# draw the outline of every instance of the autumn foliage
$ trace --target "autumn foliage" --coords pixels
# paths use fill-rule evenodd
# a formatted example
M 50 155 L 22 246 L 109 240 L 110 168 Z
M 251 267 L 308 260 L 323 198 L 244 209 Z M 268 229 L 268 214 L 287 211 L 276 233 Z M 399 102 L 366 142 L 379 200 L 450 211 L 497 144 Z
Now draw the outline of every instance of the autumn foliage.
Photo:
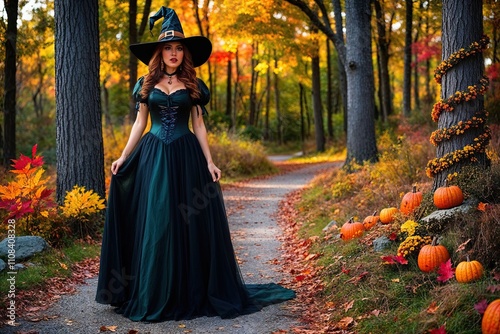
M 62 239 L 77 237 L 83 238 L 96 236 L 103 220 L 98 216 L 104 208 L 104 200 L 91 190 L 87 191 L 84 187 L 75 186 L 73 190 L 67 193 L 62 206 L 58 206 L 53 196 L 54 190 L 48 186 L 50 177 L 45 175 L 44 160 L 42 156 L 37 153 L 37 145 L 34 145 L 31 152 L 31 157 L 20 154 L 19 159 L 13 161 L 11 172 L 15 178 L 5 185 L 0 185 L 0 214 L 4 223 L 11 219 L 16 219 L 16 235 L 38 235 L 45 238 L 54 245 L 58 244 Z M 5 229 L 6 224 L 2 224 L 0 231 Z

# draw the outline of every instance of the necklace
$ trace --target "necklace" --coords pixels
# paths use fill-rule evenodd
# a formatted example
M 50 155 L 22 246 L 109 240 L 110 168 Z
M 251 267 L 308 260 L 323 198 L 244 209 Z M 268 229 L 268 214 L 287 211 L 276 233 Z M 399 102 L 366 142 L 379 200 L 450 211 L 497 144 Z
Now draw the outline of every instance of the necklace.
M 171 85 L 172 83 L 172 77 L 176 75 L 177 73 L 177 69 L 172 73 L 168 73 L 167 71 L 163 72 L 166 73 L 164 74 L 168 76 L 168 80 L 167 83 Z

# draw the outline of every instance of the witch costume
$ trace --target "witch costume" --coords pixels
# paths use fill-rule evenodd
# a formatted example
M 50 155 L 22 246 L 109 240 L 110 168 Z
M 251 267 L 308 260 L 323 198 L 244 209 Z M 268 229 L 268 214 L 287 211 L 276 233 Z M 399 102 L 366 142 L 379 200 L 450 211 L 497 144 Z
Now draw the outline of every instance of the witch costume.
M 197 137 L 189 130 L 188 123 L 191 109 L 195 106 L 205 114 L 210 92 L 202 80 L 198 79 L 201 96 L 199 100 L 193 100 L 186 88 L 168 94 L 157 88 L 151 90 L 145 101 L 140 96 L 142 77 L 133 91 L 137 102 L 147 103 L 151 119 L 151 129 L 142 138 L 132 153 L 112 178 L 110 186 L 102 246 L 96 301 L 116 307 L 116 311 L 135 321 L 157 321 L 189 319 L 202 316 L 217 316 L 229 318 L 258 311 L 264 306 L 294 298 L 295 292 L 273 283 L 245 285 L 235 258 L 222 195 L 219 184 L 213 181 Z M 172 9 L 163 7 L 150 20 L 150 30 L 156 20 L 163 18 L 162 30 L 158 42 L 131 45 L 130 50 L 147 65 L 158 44 L 173 41 L 181 41 L 191 52 L 194 66 L 200 66 L 208 60 L 212 49 L 210 41 L 203 36 L 185 37 L 178 17 Z

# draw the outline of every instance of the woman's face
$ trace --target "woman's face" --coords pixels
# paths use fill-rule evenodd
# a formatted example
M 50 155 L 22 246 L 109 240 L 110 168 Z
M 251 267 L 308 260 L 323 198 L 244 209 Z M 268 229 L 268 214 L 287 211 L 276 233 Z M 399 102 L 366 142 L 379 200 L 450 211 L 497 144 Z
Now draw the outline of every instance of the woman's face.
M 171 73 L 175 71 L 179 67 L 183 60 L 184 56 L 184 46 L 179 42 L 171 42 L 163 44 L 162 54 L 162 58 L 165 64 L 166 64 L 166 68 L 167 72 Z

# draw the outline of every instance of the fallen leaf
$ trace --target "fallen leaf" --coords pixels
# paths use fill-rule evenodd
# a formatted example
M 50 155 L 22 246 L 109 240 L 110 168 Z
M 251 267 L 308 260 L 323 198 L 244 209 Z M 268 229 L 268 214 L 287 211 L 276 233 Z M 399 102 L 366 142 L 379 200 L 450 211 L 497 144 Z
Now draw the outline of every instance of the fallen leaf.
M 489 285 L 486 290 L 489 292 L 494 293 L 497 291 L 500 291 L 500 285 Z
M 101 326 L 100 329 L 101 332 L 107 332 L 105 331 L 115 332 L 117 328 L 117 326 Z
M 352 301 L 345 304 L 344 305 L 344 311 L 346 312 L 353 307 L 354 303 L 354 300 L 352 300 Z
M 437 281 L 440 282 L 444 283 L 446 282 L 454 276 L 454 269 L 452 268 L 451 259 L 448 259 L 445 263 L 441 263 L 437 272 L 439 276 L 437 277 Z
M 179 324 L 178 327 L 181 328 L 186 328 L 186 325 L 184 324 Z
M 474 305 L 474 309 L 480 314 L 483 315 L 488 305 L 488 302 L 485 298 Z
M 378 317 L 381 311 L 376 309 L 376 310 L 371 311 L 370 313 L 375 316 Z
M 488 204 L 487 203 L 479 202 L 479 203 L 477 207 L 478 210 L 484 212 L 485 212 L 488 207 Z
M 456 252 L 459 252 L 464 250 L 466 245 L 472 240 L 470 239 L 468 239 L 468 240 L 458 246 Z
M 128 334 L 137 334 L 140 332 L 138 330 L 132 329 L 133 330 L 129 330 Z
M 345 330 L 346 329 L 354 322 L 354 319 L 351 317 L 344 317 L 346 318 L 342 318 L 337 324 L 338 327 Z
M 426 311 L 427 313 L 431 314 L 435 314 L 436 312 L 439 308 L 439 307 L 435 301 L 433 301 L 429 306 Z
M 428 332 L 431 334 L 446 334 L 445 326 L 443 325 L 437 329 L 432 329 Z

